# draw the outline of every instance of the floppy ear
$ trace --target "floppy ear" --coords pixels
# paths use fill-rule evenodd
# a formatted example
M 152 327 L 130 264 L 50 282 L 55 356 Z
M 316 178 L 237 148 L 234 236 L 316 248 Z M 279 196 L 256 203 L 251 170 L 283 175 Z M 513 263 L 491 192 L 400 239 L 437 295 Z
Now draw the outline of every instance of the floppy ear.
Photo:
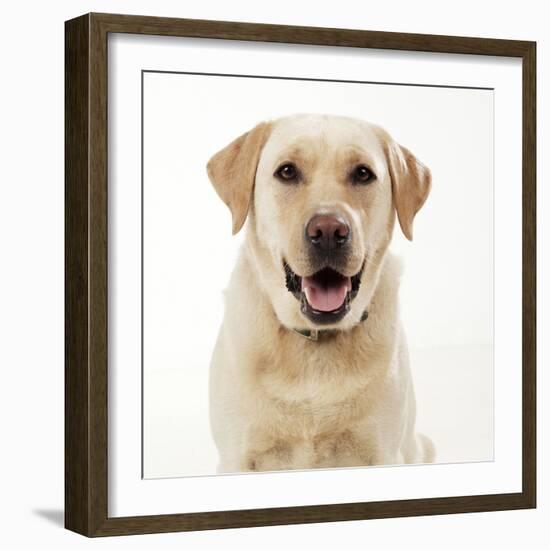
M 267 139 L 272 125 L 264 122 L 259 124 L 247 133 L 243 134 L 213 156 L 207 164 L 208 175 L 217 193 L 230 210 L 232 215 L 233 234 L 237 233 L 242 227 L 246 219 L 253 190 L 257 167 L 261 151 Z
M 416 214 L 420 209 L 428 197 L 431 187 L 431 171 L 424 165 L 406 148 L 391 140 L 388 144 L 388 161 L 392 186 L 393 199 L 402 231 L 408 240 L 412 240 L 413 234 L 413 221 Z

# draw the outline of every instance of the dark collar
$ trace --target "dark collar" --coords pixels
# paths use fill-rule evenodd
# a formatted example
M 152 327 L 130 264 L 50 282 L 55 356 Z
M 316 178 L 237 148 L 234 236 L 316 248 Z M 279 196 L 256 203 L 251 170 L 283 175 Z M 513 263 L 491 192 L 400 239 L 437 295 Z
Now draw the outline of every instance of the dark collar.
M 309 340 L 313 341 L 317 341 L 321 338 L 325 336 L 331 335 L 340 332 L 336 329 L 319 329 L 321 330 L 300 329 L 294 328 L 293 331 L 303 337 Z M 365 311 L 360 318 L 360 322 L 365 321 L 368 317 L 368 311 Z

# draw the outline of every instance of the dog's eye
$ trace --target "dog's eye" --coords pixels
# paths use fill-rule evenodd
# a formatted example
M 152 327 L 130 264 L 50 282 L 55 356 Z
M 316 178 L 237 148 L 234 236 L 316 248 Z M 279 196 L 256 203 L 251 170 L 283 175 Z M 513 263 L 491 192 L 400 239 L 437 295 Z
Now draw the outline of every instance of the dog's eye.
M 366 184 L 371 182 L 375 177 L 370 169 L 364 165 L 359 165 L 355 167 L 352 173 L 352 178 L 354 183 L 362 184 Z
M 290 163 L 285 163 L 280 166 L 276 171 L 274 175 L 279 179 L 285 182 L 293 182 L 299 179 L 299 174 L 298 170 L 294 164 Z

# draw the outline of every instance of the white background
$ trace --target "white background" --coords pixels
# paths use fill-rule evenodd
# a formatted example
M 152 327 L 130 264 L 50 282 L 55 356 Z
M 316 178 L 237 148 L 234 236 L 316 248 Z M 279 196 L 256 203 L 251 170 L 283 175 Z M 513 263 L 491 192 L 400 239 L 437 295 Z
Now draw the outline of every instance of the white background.
M 205 0 L 178 6 L 170 2 L 74 2 L 47 6 L 24 1 L 3 16 L 10 23 L 2 36 L 3 73 L 13 78 L 3 80 L 1 108 L 3 156 L 2 185 L 3 197 L 0 202 L 1 248 L 4 257 L 0 295 L 2 331 L 1 361 L 4 375 L 0 390 L 3 488 L 1 506 L 4 519 L 2 539 L 15 548 L 33 544 L 72 548 L 94 544 L 115 547 L 180 546 L 207 548 L 214 544 L 251 548 L 311 543 L 329 549 L 345 540 L 350 546 L 372 544 L 426 548 L 459 548 L 489 544 L 499 548 L 542 547 L 547 533 L 547 484 L 544 470 L 539 475 L 539 510 L 527 511 L 270 528 L 202 533 L 161 535 L 90 542 L 60 529 L 62 504 L 63 410 L 63 236 L 63 20 L 90 10 L 330 26 L 365 28 L 394 31 L 456 34 L 539 40 L 539 181 L 543 181 L 542 158 L 548 125 L 546 84 L 549 72 L 545 59 L 547 17 L 540 2 L 525 2 L 508 13 L 503 3 L 464 2 L 448 6 L 435 2 L 395 2 L 386 8 L 379 3 L 359 6 L 351 1 L 309 9 L 288 1 L 264 6 L 235 1 L 227 4 Z M 541 372 L 539 380 L 542 424 L 549 419 L 541 396 L 548 391 L 547 377 Z M 547 444 L 539 431 L 540 463 Z M 25 18 L 25 33 L 17 24 Z M 548 201 L 545 193 L 540 203 Z M 539 318 L 539 331 L 544 326 Z
M 434 439 L 438 462 L 480 461 L 493 459 L 492 347 L 493 343 L 493 90 L 301 81 L 156 73 L 144 74 L 144 474 L 146 478 L 214 474 L 218 457 L 208 425 L 208 367 L 223 313 L 222 293 L 228 282 L 243 235 L 231 236 L 230 214 L 207 179 L 205 165 L 212 154 L 258 122 L 298 112 L 318 112 L 358 117 L 380 124 L 421 159 L 432 171 L 434 187 L 427 203 L 415 220 L 415 241 L 409 244 L 397 225 L 390 249 L 404 262 L 404 273 L 400 291 L 401 315 L 407 335 L 418 405 L 418 429 Z M 127 188 L 114 203 L 124 209 L 131 208 L 133 195 L 139 196 L 139 182 L 129 178 L 123 162 L 116 172 Z M 118 129 L 112 144 L 118 154 L 129 140 L 123 128 Z M 125 237 L 111 256 L 125 262 L 128 243 Z M 121 48 L 130 48 L 139 41 L 125 36 L 112 38 Z M 139 232 L 121 230 L 134 242 Z M 340 49 L 340 65 L 350 61 Z M 128 287 L 126 275 L 118 288 Z M 115 64 L 120 71 L 123 55 Z M 159 54 L 165 64 L 169 55 Z M 113 191 L 122 182 L 113 181 Z M 176 58 L 188 57 L 183 50 Z M 273 73 L 273 64 L 264 62 Z M 226 63 L 229 52 L 224 46 Z

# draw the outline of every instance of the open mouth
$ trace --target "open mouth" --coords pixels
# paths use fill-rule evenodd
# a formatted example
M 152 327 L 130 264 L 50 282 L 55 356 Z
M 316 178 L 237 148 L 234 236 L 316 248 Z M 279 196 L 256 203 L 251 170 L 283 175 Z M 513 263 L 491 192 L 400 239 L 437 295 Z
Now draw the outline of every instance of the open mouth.
M 330 324 L 341 320 L 349 311 L 351 302 L 359 290 L 363 268 L 354 276 L 346 276 L 331 267 L 326 267 L 309 276 L 300 276 L 293 272 L 289 265 L 284 261 L 287 289 L 300 301 L 302 313 L 313 322 L 319 324 Z

